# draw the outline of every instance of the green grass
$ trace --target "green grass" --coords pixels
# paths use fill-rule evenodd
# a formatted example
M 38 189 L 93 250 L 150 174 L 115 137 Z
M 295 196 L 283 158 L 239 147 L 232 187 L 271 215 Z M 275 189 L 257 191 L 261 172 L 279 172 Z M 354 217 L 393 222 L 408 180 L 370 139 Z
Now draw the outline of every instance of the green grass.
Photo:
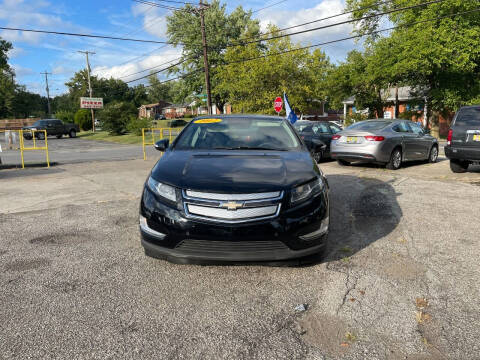
M 134 134 L 116 135 L 111 135 L 107 133 L 109 132 L 103 131 L 97 131 L 94 133 L 91 131 L 82 131 L 77 136 L 84 139 L 91 140 L 111 142 L 121 144 L 142 144 L 142 136 L 138 136 Z

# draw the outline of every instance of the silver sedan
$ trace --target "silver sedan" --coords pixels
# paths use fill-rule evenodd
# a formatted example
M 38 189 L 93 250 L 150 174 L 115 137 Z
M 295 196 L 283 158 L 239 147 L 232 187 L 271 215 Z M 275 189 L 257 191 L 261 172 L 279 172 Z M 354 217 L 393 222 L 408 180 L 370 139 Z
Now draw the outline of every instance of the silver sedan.
M 337 134 L 332 138 L 331 147 L 331 157 L 337 160 L 340 165 L 348 165 L 352 162 L 359 161 L 378 163 L 386 165 L 390 169 L 395 170 L 401 167 L 402 162 L 411 161 L 425 160 L 433 163 L 437 161 L 439 148 L 437 139 L 429 134 L 419 123 L 405 120 L 377 119 L 358 122 L 352 125 Z

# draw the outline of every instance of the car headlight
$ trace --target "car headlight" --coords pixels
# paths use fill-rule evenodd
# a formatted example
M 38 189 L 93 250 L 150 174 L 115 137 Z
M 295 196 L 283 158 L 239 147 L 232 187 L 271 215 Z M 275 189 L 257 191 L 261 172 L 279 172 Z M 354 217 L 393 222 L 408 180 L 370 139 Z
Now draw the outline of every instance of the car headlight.
M 156 194 L 160 196 L 173 202 L 177 202 L 176 193 L 176 189 L 170 185 L 164 184 L 155 180 L 151 177 L 149 177 L 147 184 L 150 190 L 154 192 Z
M 311 182 L 304 185 L 299 186 L 292 190 L 291 195 L 291 205 L 297 204 L 311 197 L 320 193 L 324 189 L 324 184 L 322 178 L 318 177 L 317 179 Z

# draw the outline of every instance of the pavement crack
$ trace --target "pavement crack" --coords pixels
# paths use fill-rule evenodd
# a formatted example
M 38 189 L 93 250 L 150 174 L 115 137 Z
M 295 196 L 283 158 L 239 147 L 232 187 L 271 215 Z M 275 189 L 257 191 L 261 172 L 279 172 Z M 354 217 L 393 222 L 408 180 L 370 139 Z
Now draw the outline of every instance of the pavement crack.
M 358 282 L 358 278 L 354 277 L 353 278 L 352 282 L 350 285 L 351 271 L 349 267 L 348 273 L 347 271 L 345 285 L 346 289 L 343 296 L 342 301 L 338 308 L 337 307 L 336 315 L 338 315 L 340 311 L 343 307 L 344 306 L 348 296 L 356 287 Z

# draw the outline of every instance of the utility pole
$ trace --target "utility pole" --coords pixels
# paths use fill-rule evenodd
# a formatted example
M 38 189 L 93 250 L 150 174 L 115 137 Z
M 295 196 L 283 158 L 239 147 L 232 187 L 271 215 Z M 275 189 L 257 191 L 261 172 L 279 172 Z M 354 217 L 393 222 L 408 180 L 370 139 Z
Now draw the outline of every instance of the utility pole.
M 208 50 L 206 36 L 205 26 L 204 11 L 208 8 L 208 4 L 203 4 L 203 0 L 199 0 L 199 9 L 198 11 L 200 16 L 201 22 L 201 28 L 203 48 L 204 62 L 205 78 L 207 97 L 207 106 L 208 114 L 212 114 L 212 103 L 210 83 L 209 67 L 208 60 Z
M 90 76 L 90 70 L 91 72 L 89 61 L 89 54 L 96 54 L 95 52 L 85 51 L 79 51 L 77 52 L 82 53 L 86 55 L 87 76 L 88 79 L 89 93 L 90 98 L 93 98 L 92 91 Z M 94 111 L 92 107 L 91 109 L 92 123 L 92 131 L 95 132 L 95 120 Z
M 47 97 L 48 111 L 48 115 L 52 114 L 51 113 L 50 97 L 49 93 L 48 76 L 49 75 L 51 75 L 51 73 L 48 73 L 45 69 L 45 72 L 40 74 L 44 74 L 45 76 L 46 87 Z

